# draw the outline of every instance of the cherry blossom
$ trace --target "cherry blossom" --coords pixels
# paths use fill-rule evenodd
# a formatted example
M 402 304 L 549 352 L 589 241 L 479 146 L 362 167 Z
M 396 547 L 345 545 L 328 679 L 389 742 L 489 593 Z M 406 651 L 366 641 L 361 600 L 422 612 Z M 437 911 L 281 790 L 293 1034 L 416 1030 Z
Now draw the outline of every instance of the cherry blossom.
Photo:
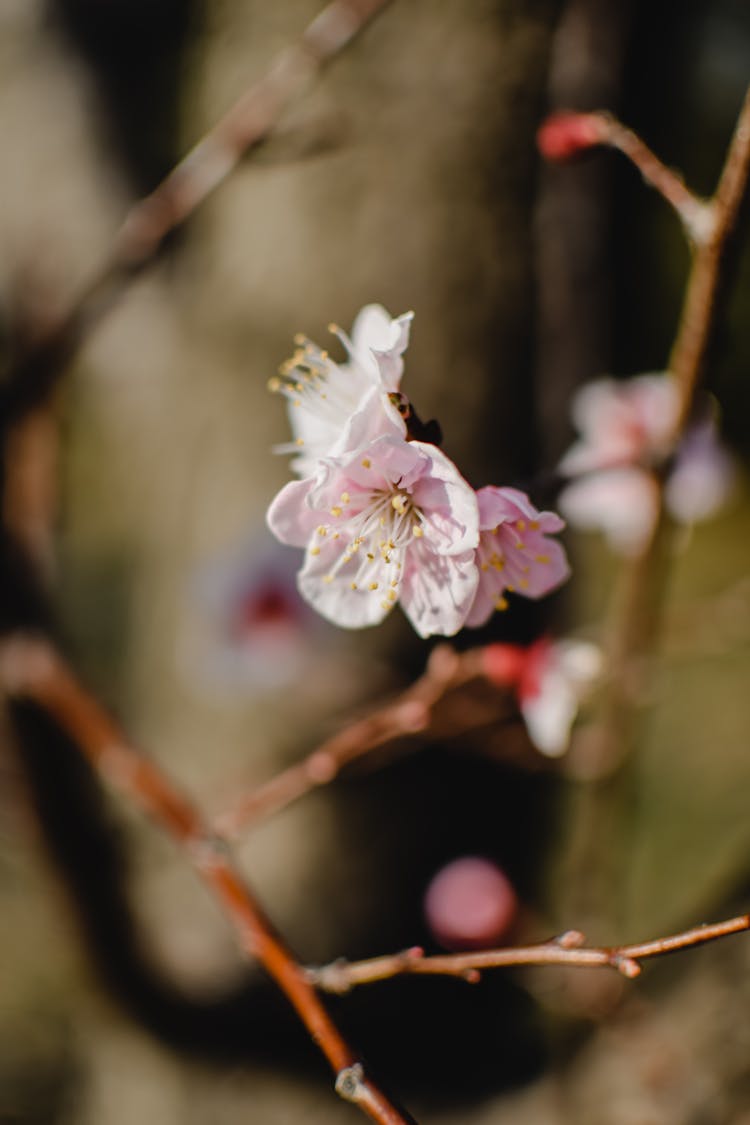
M 651 532 L 657 515 L 659 498 L 657 484 L 648 469 L 670 453 L 669 446 L 679 409 L 679 396 L 671 375 L 647 374 L 624 381 L 602 378 L 581 389 L 573 400 L 573 420 L 582 436 L 560 461 L 562 473 L 575 477 L 562 491 L 559 501 L 561 510 L 571 524 L 582 529 L 601 530 L 615 551 L 627 554 L 639 552 Z M 665 485 L 665 504 L 675 520 L 686 523 L 708 518 L 724 504 L 733 484 L 732 461 L 717 440 L 715 422 L 710 417 L 691 428 L 681 442 Z
M 399 414 L 399 386 L 403 370 L 403 354 L 408 345 L 412 312 L 393 319 L 380 305 L 372 304 L 362 309 L 355 320 L 350 337 L 334 324 L 329 329 L 341 340 L 348 354 L 348 360 L 341 364 L 334 362 L 325 351 L 302 335 L 295 337 L 297 350 L 269 383 L 270 388 L 285 395 L 289 403 L 289 416 L 294 438 L 293 442 L 276 447 L 276 452 L 295 452 L 292 468 L 302 478 L 313 475 L 319 458 L 338 453 L 350 443 L 347 435 L 350 422 L 363 409 L 395 424 L 405 433 L 405 425 Z
M 591 691 L 602 671 L 603 659 L 600 649 L 592 643 L 574 640 L 553 641 L 545 636 L 527 648 L 509 644 L 488 645 L 483 652 L 483 665 L 486 676 L 494 683 L 514 689 L 531 742 L 545 755 L 555 757 L 562 755 L 569 745 L 571 730 L 581 703 Z
M 398 602 L 420 636 L 455 634 L 463 624 L 476 591 L 479 573 L 475 561 L 479 517 L 476 495 L 452 463 L 436 446 L 418 441 L 407 442 L 394 422 L 384 421 L 386 432 L 374 436 L 339 455 L 322 458 L 313 477 L 287 483 L 271 504 L 267 519 L 272 532 L 284 543 L 306 548 L 306 559 L 297 579 L 301 595 L 331 622 L 349 629 L 379 624 Z M 366 419 L 361 415 L 358 426 L 366 428 Z
M 555 513 L 538 511 L 523 492 L 515 489 L 486 486 L 477 493 L 480 535 L 476 558 L 479 574 L 476 596 L 465 623 L 470 626 L 484 625 L 496 609 L 503 610 L 507 608 L 506 592 L 515 592 L 533 599 L 541 598 L 569 578 L 570 571 L 563 546 L 546 536 L 562 531 L 564 523 Z

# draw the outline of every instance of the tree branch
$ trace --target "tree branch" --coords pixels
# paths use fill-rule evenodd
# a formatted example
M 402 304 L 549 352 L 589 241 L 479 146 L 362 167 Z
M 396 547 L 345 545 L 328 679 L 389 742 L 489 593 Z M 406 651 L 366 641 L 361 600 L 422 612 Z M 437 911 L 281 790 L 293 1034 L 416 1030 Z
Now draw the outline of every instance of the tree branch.
M 212 894 L 235 931 L 243 953 L 258 959 L 285 995 L 336 1075 L 336 1091 L 381 1125 L 413 1125 L 413 1118 L 393 1105 L 366 1074 L 363 1065 L 332 1022 L 307 976 L 274 928 L 232 860 L 226 843 L 215 835 L 197 809 L 157 766 L 129 745 L 122 731 L 77 679 L 51 644 L 34 636 L 14 636 L 0 644 L 0 683 L 8 697 L 28 699 L 38 705 L 65 731 L 104 778 L 151 817 L 171 837 Z
M 640 961 L 691 947 L 750 929 L 750 915 L 742 915 L 722 922 L 695 927 L 678 934 L 642 943 L 610 947 L 584 947 L 584 935 L 578 931 L 568 931 L 551 941 L 529 946 L 425 957 L 422 948 L 416 947 L 398 953 L 356 962 L 337 960 L 326 966 L 307 968 L 307 978 L 318 987 L 333 993 L 344 993 L 355 987 L 404 975 L 444 975 L 462 978 L 470 983 L 478 983 L 482 970 L 521 965 L 564 965 L 574 967 L 611 967 L 630 979 L 638 976 L 642 969 Z
M 347 726 L 320 745 L 300 762 L 284 770 L 262 785 L 238 798 L 214 819 L 215 829 L 224 837 L 234 839 L 246 828 L 281 809 L 314 789 L 332 782 L 343 768 L 377 748 L 399 738 L 406 738 L 425 732 L 430 725 L 433 709 L 449 691 L 483 675 L 480 649 L 458 654 L 447 645 L 439 645 L 432 652 L 425 673 L 395 700 Z
M 7 424 L 31 410 L 49 395 L 92 326 L 99 321 L 130 281 L 155 259 L 166 238 L 233 172 L 244 155 L 269 135 L 286 109 L 382 8 L 389 0 L 333 0 L 311 22 L 298 41 L 281 52 L 260 79 L 252 85 L 170 173 L 152 193 L 134 205 L 124 219 L 107 259 L 67 311 L 60 315 L 39 340 L 12 363 L 0 385 L 0 416 Z

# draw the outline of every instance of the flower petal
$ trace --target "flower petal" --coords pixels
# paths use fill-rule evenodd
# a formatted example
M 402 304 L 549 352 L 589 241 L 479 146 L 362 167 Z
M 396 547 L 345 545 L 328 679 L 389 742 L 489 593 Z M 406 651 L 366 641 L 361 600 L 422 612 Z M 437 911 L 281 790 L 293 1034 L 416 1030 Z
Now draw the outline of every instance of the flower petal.
M 281 542 L 296 547 L 303 547 L 307 545 L 316 527 L 320 522 L 319 514 L 313 511 L 308 502 L 314 483 L 313 479 L 298 481 L 292 481 L 285 485 L 272 501 L 267 513 L 267 522 L 270 529 Z
M 451 556 L 437 555 L 421 542 L 411 546 L 407 554 L 400 594 L 402 608 L 419 635 L 425 637 L 437 634 L 450 636 L 462 629 L 469 606 L 474 599 L 478 578 L 473 551 Z
M 409 312 L 395 319 L 380 305 L 372 304 L 362 308 L 355 321 L 352 330 L 353 353 L 361 363 L 379 379 L 387 392 L 398 390 L 404 366 L 402 355 L 408 346 L 410 327 L 414 314 Z
M 355 555 L 350 561 L 341 563 L 347 543 L 342 539 L 327 538 L 308 550 L 304 565 L 298 576 L 298 587 L 303 597 L 325 618 L 340 627 L 353 629 L 371 626 L 381 622 L 397 602 L 400 571 L 393 566 L 387 568 L 380 557 L 376 556 L 368 569 L 363 571 L 360 558 Z
M 460 474 L 452 461 L 437 447 L 428 443 L 414 441 L 409 444 L 411 448 L 420 450 L 428 460 L 425 470 L 418 481 L 413 484 L 412 493 L 414 502 L 423 512 L 425 537 L 431 541 L 433 550 L 438 550 L 447 555 L 460 555 L 468 549 L 477 546 L 479 538 L 479 514 L 476 493 Z

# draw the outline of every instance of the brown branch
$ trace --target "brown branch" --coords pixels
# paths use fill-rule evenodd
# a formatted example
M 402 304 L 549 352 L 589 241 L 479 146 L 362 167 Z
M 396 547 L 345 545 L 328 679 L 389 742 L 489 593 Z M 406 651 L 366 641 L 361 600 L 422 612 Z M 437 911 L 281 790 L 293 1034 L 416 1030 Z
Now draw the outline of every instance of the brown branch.
M 331 782 L 345 766 L 389 742 L 423 733 L 430 725 L 432 709 L 451 690 L 482 674 L 480 650 L 459 654 L 446 645 L 440 645 L 433 650 L 424 674 L 395 700 L 351 724 L 324 742 L 300 762 L 281 772 L 259 787 L 241 796 L 213 820 L 217 831 L 227 838 L 234 839 L 249 825 L 274 813 L 316 788 Z
M 115 238 L 109 257 L 79 296 L 34 345 L 6 371 L 0 394 L 0 416 L 11 420 L 33 408 L 49 394 L 91 327 L 100 319 L 126 285 L 155 258 L 166 237 L 181 224 L 233 172 L 244 155 L 269 135 L 288 106 L 389 1 L 385 0 L 333 0 L 311 22 L 298 41 L 281 52 L 262 77 L 253 84 L 169 174 L 153 192 L 132 207 Z
M 747 194 L 750 171 L 750 87 L 748 87 L 717 189 L 711 203 L 714 219 L 711 235 L 698 250 L 687 288 L 677 336 L 670 356 L 669 369 L 677 381 L 681 394 L 679 414 L 675 424 L 673 445 L 677 443 L 690 419 L 696 394 L 705 374 L 706 362 L 719 318 L 723 310 L 721 298 L 727 279 L 727 260 L 739 222 L 741 210 Z
M 648 184 L 659 193 L 678 215 L 692 241 L 697 245 L 702 245 L 710 239 L 715 221 L 715 209 L 712 203 L 700 198 L 687 188 L 680 174 L 663 163 L 638 135 L 608 113 L 592 115 L 599 119 L 602 132 L 602 143 L 619 151 L 634 164 Z
M 553 162 L 566 161 L 596 147 L 607 146 L 620 151 L 640 172 L 646 182 L 659 193 L 678 215 L 692 241 L 698 245 L 704 243 L 711 236 L 714 219 L 713 205 L 690 192 L 679 173 L 665 165 L 640 137 L 608 112 L 581 113 L 563 110 L 551 114 L 542 124 L 537 135 L 537 142 L 542 156 Z
M 406 1125 L 414 1119 L 393 1105 L 366 1074 L 363 1065 L 341 1035 L 321 1003 L 310 980 L 274 928 L 231 859 L 226 843 L 214 834 L 198 810 L 157 766 L 129 745 L 122 731 L 77 679 L 54 648 L 43 639 L 19 636 L 5 640 L 0 648 L 0 681 L 7 696 L 30 700 L 39 706 L 61 727 L 104 778 L 156 821 L 172 838 L 216 900 L 235 931 L 243 953 L 258 960 L 286 996 L 336 1075 L 336 1091 L 381 1125 Z
M 578 931 L 568 931 L 552 941 L 530 946 L 444 955 L 426 956 L 418 946 L 395 954 L 354 962 L 339 960 L 322 967 L 312 967 L 307 970 L 308 979 L 319 988 L 335 993 L 344 993 L 357 986 L 406 974 L 455 976 L 476 984 L 484 970 L 519 965 L 562 965 L 574 967 L 611 967 L 630 979 L 638 976 L 642 970 L 641 961 L 688 948 L 750 929 L 750 915 L 742 915 L 725 921 L 696 927 L 678 934 L 642 943 L 610 947 L 583 947 L 584 935 Z

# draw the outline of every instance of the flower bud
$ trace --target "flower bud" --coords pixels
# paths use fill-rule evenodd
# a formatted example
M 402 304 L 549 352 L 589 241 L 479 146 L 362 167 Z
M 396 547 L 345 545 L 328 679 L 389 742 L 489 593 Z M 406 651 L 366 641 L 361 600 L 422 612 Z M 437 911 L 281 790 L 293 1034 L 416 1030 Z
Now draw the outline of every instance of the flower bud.
M 563 162 L 574 158 L 589 149 L 606 141 L 606 123 L 599 114 L 584 114 L 566 111 L 550 114 L 537 130 L 537 145 L 540 153 L 547 160 L 553 162 Z

